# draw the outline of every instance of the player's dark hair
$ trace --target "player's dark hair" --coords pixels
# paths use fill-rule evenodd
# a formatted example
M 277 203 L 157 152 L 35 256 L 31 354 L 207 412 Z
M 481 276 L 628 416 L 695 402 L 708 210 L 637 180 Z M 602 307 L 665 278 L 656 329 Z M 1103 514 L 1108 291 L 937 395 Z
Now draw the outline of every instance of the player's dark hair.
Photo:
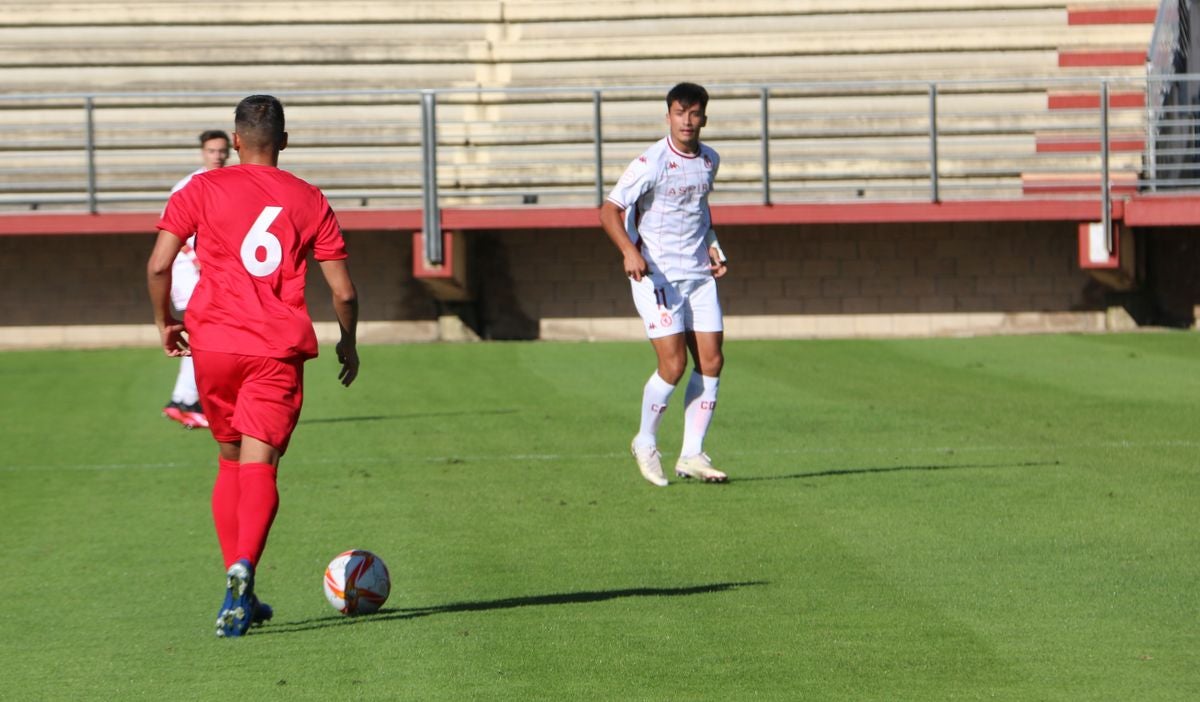
M 280 147 L 283 143 L 285 128 L 284 108 L 277 98 L 267 95 L 254 95 L 244 98 L 235 108 L 235 130 L 242 142 L 251 147 L 258 148 Z
M 224 139 L 228 145 L 230 142 L 230 137 L 225 131 L 216 129 L 202 131 L 199 137 L 199 142 L 202 147 L 207 141 L 215 139 Z
M 682 82 L 673 87 L 667 94 L 666 99 L 668 110 L 674 102 L 678 102 L 682 107 L 687 108 L 693 105 L 699 105 L 703 112 L 706 108 L 709 97 L 706 89 L 696 83 Z

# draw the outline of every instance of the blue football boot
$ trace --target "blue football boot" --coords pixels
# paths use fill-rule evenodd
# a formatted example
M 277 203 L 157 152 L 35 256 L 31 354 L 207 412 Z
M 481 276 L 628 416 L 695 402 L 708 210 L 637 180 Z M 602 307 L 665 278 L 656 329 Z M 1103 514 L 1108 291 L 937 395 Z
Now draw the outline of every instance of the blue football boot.
M 254 619 L 254 606 L 257 601 L 253 592 L 254 569 L 248 560 L 242 559 L 233 564 L 227 572 L 225 599 L 216 621 L 216 636 L 221 637 L 239 637 L 245 633 Z

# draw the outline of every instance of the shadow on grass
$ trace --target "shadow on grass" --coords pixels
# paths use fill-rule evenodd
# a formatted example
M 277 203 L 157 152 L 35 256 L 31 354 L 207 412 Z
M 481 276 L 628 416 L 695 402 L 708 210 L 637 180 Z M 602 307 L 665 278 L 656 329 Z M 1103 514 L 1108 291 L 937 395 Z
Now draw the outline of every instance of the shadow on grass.
M 498 409 L 496 410 L 441 412 L 432 412 L 390 415 L 374 415 L 303 419 L 299 420 L 298 424 L 324 424 L 358 422 L 389 420 L 401 420 L 442 417 L 450 417 L 515 414 L 518 410 L 512 409 Z
M 783 475 L 731 478 L 730 483 L 739 482 L 804 479 L 899 472 L 1007 468 L 1018 468 L 1062 465 L 1060 461 L 1037 461 L 935 465 L 915 465 L 837 469 Z
M 632 597 L 672 597 L 719 593 L 746 587 L 765 585 L 765 581 L 720 583 L 674 588 L 654 588 L 650 587 L 548 594 L 490 600 L 459 602 L 427 607 L 407 608 L 385 608 L 369 616 L 349 617 L 336 614 L 320 618 L 274 624 L 253 631 L 253 636 L 291 633 L 331 627 L 414 619 L 432 615 L 512 609 L 527 607 L 593 603 Z

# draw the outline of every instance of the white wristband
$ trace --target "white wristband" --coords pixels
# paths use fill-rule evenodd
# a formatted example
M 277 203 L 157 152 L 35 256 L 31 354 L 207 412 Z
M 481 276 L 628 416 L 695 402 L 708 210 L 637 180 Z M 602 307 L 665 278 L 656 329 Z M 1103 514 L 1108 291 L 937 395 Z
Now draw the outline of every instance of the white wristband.
M 719 261 L 722 263 L 727 263 L 727 258 L 717 239 L 716 231 L 710 228 L 705 237 L 705 241 L 708 248 L 715 248 L 718 254 Z

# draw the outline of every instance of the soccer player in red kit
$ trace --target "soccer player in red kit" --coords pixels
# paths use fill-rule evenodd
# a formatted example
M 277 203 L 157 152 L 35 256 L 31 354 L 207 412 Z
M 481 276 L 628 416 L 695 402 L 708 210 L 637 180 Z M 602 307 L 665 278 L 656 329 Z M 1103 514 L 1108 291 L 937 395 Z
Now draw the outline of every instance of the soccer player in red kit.
M 226 593 L 216 624 L 217 637 L 242 636 L 251 624 L 268 620 L 273 612 L 254 593 L 254 575 L 278 507 L 277 470 L 300 414 L 303 394 L 303 363 L 318 354 L 317 340 L 304 298 L 307 256 L 311 252 L 332 292 L 333 308 L 342 333 L 336 348 L 342 385 L 352 384 L 360 366 L 356 348 L 357 292 L 349 274 L 341 231 L 330 205 L 319 189 L 277 167 L 279 153 L 287 144 L 282 104 L 272 96 L 256 95 L 245 98 L 236 107 L 233 145 L 241 163 L 195 175 L 189 185 L 172 195 L 158 225 L 158 237 L 147 267 L 149 294 L 167 356 L 193 355 L 201 403 L 219 447 L 219 467 L 212 495 L 212 512 L 226 570 Z M 185 326 L 170 314 L 171 264 L 185 241 L 194 234 L 196 254 L 204 272 L 190 302 Z

